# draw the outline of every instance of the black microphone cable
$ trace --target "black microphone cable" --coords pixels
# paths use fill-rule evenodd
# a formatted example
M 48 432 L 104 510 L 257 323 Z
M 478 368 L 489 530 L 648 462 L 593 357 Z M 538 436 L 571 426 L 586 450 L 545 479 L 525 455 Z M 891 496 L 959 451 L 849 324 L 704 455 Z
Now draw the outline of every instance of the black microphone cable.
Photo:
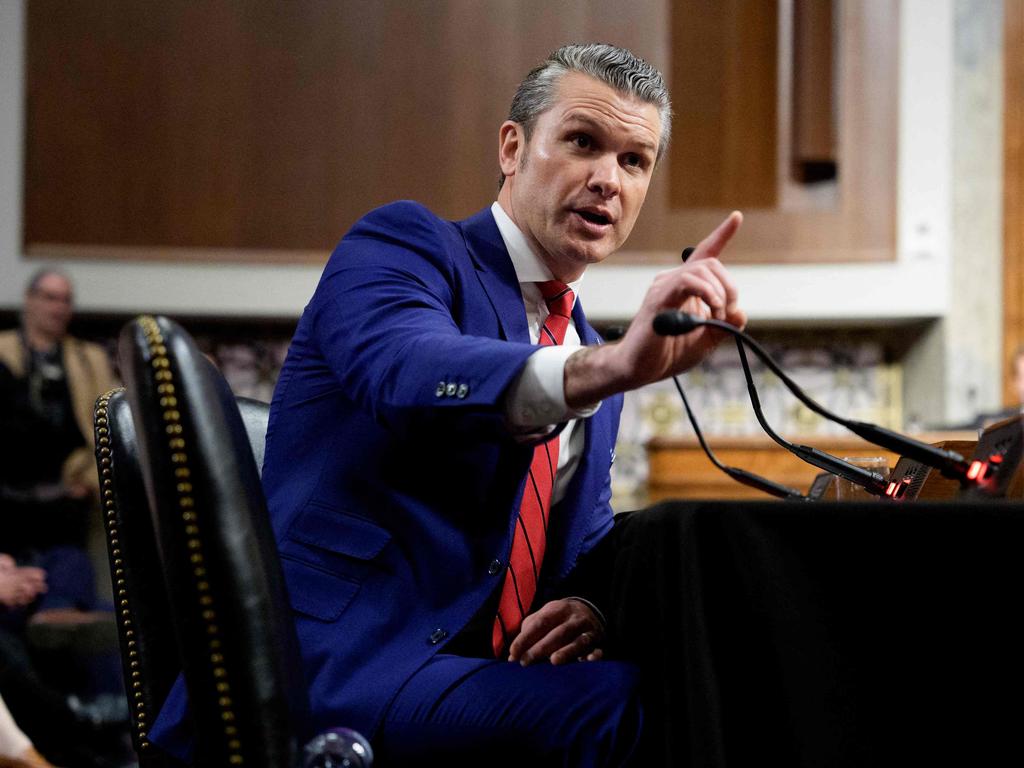
M 688 333 L 700 326 L 714 327 L 731 334 L 740 342 L 756 354 L 762 361 L 802 403 L 814 412 L 845 427 L 867 441 L 886 448 L 906 457 L 939 470 L 944 476 L 956 479 L 963 484 L 969 483 L 967 476 L 969 465 L 959 453 L 939 448 L 873 424 L 844 418 L 833 413 L 806 394 L 778 365 L 756 340 L 730 324 L 712 319 L 704 319 L 682 312 L 670 311 L 658 314 L 653 321 L 654 332 L 664 335 L 677 335 Z
M 690 422 L 701 446 L 711 462 L 721 471 L 736 481 L 782 499 L 809 501 L 809 497 L 798 491 L 765 478 L 740 468 L 729 466 L 720 461 L 707 444 L 701 429 L 688 401 L 678 376 L 673 376 L 672 379 L 680 396 Z
M 727 465 L 720 461 L 709 446 L 692 409 L 678 376 L 673 376 L 672 379 L 681 399 L 688 418 L 701 447 L 713 465 L 734 480 L 781 499 L 811 501 L 810 497 L 794 489 L 775 482 L 740 468 Z M 602 334 L 607 342 L 618 341 L 625 333 L 625 327 L 615 325 L 605 329 Z M 694 249 L 690 247 L 683 251 L 684 262 Z
M 746 381 L 749 396 L 756 418 L 766 433 L 778 444 L 807 462 L 833 474 L 840 476 L 863 487 L 873 495 L 884 496 L 888 483 L 887 478 L 880 473 L 867 470 L 840 459 L 828 453 L 810 446 L 794 444 L 781 436 L 769 425 L 764 415 L 752 376 L 748 360 L 742 340 L 737 336 L 735 340 Z
M 680 396 L 688 417 L 701 446 L 711 462 L 720 470 L 736 481 L 758 489 L 773 496 L 789 500 L 798 500 L 811 501 L 810 497 L 796 490 L 767 479 L 743 469 L 726 465 L 719 460 L 716 455 L 712 452 L 705 439 L 683 389 L 678 376 L 672 376 L 673 381 Z M 681 261 L 686 262 L 696 249 L 692 246 L 686 246 L 681 253 Z
M 742 345 L 737 336 L 737 344 L 751 402 L 755 414 L 764 431 L 777 443 L 803 460 L 831 473 L 842 476 L 851 481 L 866 488 L 869 492 L 883 495 L 887 480 L 878 473 L 871 473 L 809 446 L 797 446 L 783 438 L 774 431 L 765 419 Z M 690 408 L 678 378 L 672 377 L 702 447 L 715 465 L 738 481 L 752 485 L 768 493 L 785 498 L 800 498 L 810 501 L 810 497 L 799 492 L 739 469 L 725 466 L 714 456 L 706 444 Z M 697 320 L 694 316 L 683 313 L 661 313 L 654 319 L 655 332 L 672 335 L 659 327 L 659 323 L 667 327 L 674 324 L 669 321 L 670 317 L 681 316 Z M 696 249 L 689 245 L 681 251 L 681 261 L 686 262 Z M 695 322 L 689 330 L 695 329 L 699 323 Z M 754 478 L 754 482 L 748 482 L 748 478 Z M 680 329 L 679 334 L 689 331 Z M 746 479 L 739 478 L 740 472 Z

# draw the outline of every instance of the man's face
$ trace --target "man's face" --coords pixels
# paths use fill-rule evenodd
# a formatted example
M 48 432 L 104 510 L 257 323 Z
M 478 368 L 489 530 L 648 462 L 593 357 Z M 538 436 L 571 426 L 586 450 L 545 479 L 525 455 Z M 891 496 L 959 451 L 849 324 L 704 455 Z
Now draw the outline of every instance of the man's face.
M 40 279 L 35 288 L 26 295 L 24 321 L 27 330 L 58 339 L 64 336 L 71 318 L 73 307 L 73 297 L 71 285 L 63 276 L 56 274 L 47 274 Z
M 656 106 L 623 94 L 591 76 L 573 72 L 561 77 L 554 105 L 538 117 L 529 143 L 520 125 L 508 121 L 501 125 L 499 158 L 505 178 L 498 200 L 557 278 L 564 281 L 577 280 L 588 264 L 600 262 L 621 246 L 630 233 L 644 201 L 655 164 L 662 123 Z

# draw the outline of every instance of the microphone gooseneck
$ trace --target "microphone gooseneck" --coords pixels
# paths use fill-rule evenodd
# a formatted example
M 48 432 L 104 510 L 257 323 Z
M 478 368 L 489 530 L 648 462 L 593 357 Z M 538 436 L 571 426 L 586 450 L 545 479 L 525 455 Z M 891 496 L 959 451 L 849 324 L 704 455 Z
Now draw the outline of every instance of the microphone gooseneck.
M 750 393 L 755 415 L 769 436 L 787 450 L 795 454 L 801 459 L 819 468 L 841 476 L 868 489 L 870 493 L 882 495 L 886 486 L 885 478 L 878 474 L 871 473 L 807 445 L 796 445 L 785 440 L 768 425 L 744 355 L 738 337 L 736 341 L 746 377 L 746 388 Z M 800 499 L 811 501 L 810 497 L 753 473 L 736 467 L 725 467 L 711 451 L 696 422 L 677 375 L 673 379 L 701 447 L 713 464 L 737 481 L 762 489 L 765 493 L 787 499 Z M 662 312 L 654 317 L 654 332 L 664 336 L 677 336 L 695 330 L 700 324 L 699 317 L 683 312 Z M 691 245 L 683 249 L 681 257 L 684 262 L 697 250 Z
M 884 496 L 887 485 L 887 478 L 880 473 L 870 471 L 852 464 L 811 446 L 795 444 L 780 436 L 768 423 L 764 415 L 750 369 L 746 353 L 740 338 L 736 336 L 736 343 L 744 373 L 750 398 L 755 415 L 765 432 L 777 443 L 808 463 L 846 479 L 864 488 L 873 495 Z
M 806 394 L 780 367 L 755 339 L 732 325 L 718 320 L 701 318 L 682 312 L 670 311 L 658 314 L 653 321 L 653 329 L 660 335 L 674 335 L 685 334 L 701 326 L 714 327 L 736 336 L 738 343 L 752 350 L 798 399 L 814 412 L 829 420 L 840 424 L 869 442 L 886 448 L 898 454 L 939 470 L 942 475 L 955 479 L 964 484 L 968 484 L 967 472 L 970 466 L 960 454 L 936 447 L 873 424 L 844 418 L 833 413 Z
M 740 468 L 729 466 L 720 461 L 708 445 L 688 401 L 678 376 L 673 376 L 672 379 L 681 398 L 688 417 L 701 446 L 711 462 L 720 470 L 736 481 L 782 499 L 810 501 L 809 497 L 794 489 L 780 484 Z

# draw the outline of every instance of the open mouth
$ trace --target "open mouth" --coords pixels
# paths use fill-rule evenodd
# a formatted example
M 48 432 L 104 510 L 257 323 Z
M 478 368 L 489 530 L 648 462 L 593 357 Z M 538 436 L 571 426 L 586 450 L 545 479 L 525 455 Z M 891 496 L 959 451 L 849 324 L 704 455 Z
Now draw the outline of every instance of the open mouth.
M 606 225 L 610 223 L 610 219 L 606 216 L 596 213 L 584 210 L 577 209 L 575 212 L 587 221 L 599 225 Z

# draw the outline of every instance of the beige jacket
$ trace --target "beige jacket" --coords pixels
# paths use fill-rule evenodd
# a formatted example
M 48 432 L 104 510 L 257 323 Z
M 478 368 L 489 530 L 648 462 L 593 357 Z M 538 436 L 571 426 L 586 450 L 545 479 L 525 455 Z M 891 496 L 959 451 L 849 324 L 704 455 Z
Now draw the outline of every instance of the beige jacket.
M 74 416 L 87 445 L 72 452 L 65 461 L 62 471 L 62 479 L 67 485 L 84 484 L 98 493 L 98 480 L 93 453 L 94 449 L 93 409 L 96 398 L 115 386 L 116 382 L 106 352 L 98 345 L 68 336 L 64 341 L 64 359 Z M 17 330 L 0 332 L 0 363 L 7 367 L 15 377 L 22 378 L 26 372 L 25 353 Z

